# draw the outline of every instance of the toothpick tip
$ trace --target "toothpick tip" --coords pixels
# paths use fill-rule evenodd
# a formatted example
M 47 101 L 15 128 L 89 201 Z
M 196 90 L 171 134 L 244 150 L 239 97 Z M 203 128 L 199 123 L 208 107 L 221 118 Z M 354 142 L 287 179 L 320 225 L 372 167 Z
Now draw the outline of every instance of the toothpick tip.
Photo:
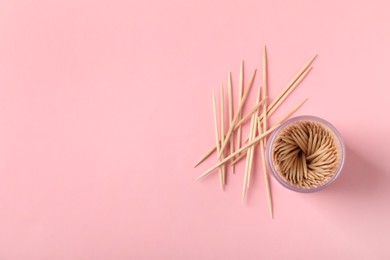
M 204 161 L 202 157 L 202 160 L 198 161 L 195 165 L 194 168 L 196 168 L 198 166 Z
M 203 174 L 199 176 L 194 180 L 199 181 L 203 178 L 209 174 L 207 173 L 208 174 Z
M 315 54 L 310 61 L 311 64 L 318 56 L 318 54 Z
M 192 168 L 196 168 L 197 167 L 204 161 L 202 157 L 202 160 L 196 163 L 196 165 Z

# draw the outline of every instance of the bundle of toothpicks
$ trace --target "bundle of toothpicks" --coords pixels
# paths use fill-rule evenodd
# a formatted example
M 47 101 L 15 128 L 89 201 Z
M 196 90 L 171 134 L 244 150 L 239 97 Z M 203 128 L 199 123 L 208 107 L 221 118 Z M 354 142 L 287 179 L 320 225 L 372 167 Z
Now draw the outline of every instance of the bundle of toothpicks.
M 242 203 L 244 204 L 247 193 L 250 186 L 251 177 L 253 173 L 254 151 L 257 147 L 260 151 L 260 157 L 262 165 L 267 201 L 270 215 L 273 219 L 273 208 L 271 191 L 269 178 L 269 174 L 267 169 L 265 152 L 266 144 L 266 137 L 300 108 L 307 100 L 307 98 L 300 102 L 274 124 L 271 127 L 268 123 L 271 116 L 307 75 L 311 71 L 313 62 L 318 55 L 315 55 L 303 66 L 287 84 L 272 102 L 269 102 L 267 97 L 268 87 L 267 50 L 264 46 L 262 58 L 262 82 L 257 93 L 256 102 L 247 114 L 243 115 L 243 109 L 247 100 L 255 79 L 257 70 L 253 72 L 248 83 L 244 85 L 244 61 L 241 60 L 239 76 L 237 109 L 233 112 L 233 87 L 231 73 L 228 73 L 227 82 L 227 86 L 228 100 L 227 100 L 229 129 L 224 129 L 225 123 L 225 92 L 223 83 L 220 90 L 220 108 L 218 113 L 215 90 L 213 88 L 212 95 L 215 136 L 215 143 L 197 163 L 196 167 L 216 152 L 217 163 L 197 178 L 198 181 L 212 173 L 219 172 L 220 189 L 224 190 L 226 184 L 227 166 L 231 166 L 231 172 L 235 173 L 235 164 L 245 158 L 246 162 L 242 191 Z M 245 141 L 242 144 L 242 127 L 246 122 L 250 122 L 249 132 Z

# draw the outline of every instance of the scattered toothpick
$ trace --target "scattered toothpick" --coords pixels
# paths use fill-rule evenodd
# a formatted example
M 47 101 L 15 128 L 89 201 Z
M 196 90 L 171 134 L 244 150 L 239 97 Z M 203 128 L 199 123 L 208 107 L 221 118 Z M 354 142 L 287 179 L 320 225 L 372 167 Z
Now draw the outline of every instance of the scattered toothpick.
M 253 165 L 254 150 L 255 146 L 252 146 L 248 149 L 247 154 L 246 165 L 245 170 L 244 181 L 242 191 L 242 204 L 244 204 L 246 195 L 248 190 L 250 186 L 250 183 Z M 250 128 L 248 141 L 250 142 L 254 139 L 256 134 L 257 118 L 257 112 L 252 115 Z M 257 96 L 256 100 L 256 104 L 260 102 L 261 91 L 261 87 L 259 87 Z M 266 102 L 265 99 L 264 102 Z
M 220 114 L 221 118 L 220 125 L 221 123 L 220 129 L 221 133 L 220 134 L 221 138 L 221 142 L 225 141 L 224 140 L 225 132 L 224 127 L 225 123 L 224 118 L 224 90 L 223 85 L 221 85 L 220 102 Z M 223 165 L 222 168 L 222 176 L 223 188 L 225 187 L 226 183 L 226 165 Z M 221 159 L 224 159 L 225 152 L 223 151 L 221 151 Z
M 235 164 L 246 156 L 246 162 L 242 192 L 242 202 L 244 204 L 250 185 L 253 167 L 255 147 L 259 143 L 266 191 L 268 208 L 271 218 L 273 218 L 273 207 L 269 176 L 266 165 L 266 155 L 265 151 L 266 143 L 266 137 L 276 129 L 305 103 L 307 99 L 300 102 L 280 119 L 277 123 L 269 128 L 268 121 L 269 117 L 278 109 L 285 100 L 303 80 L 312 69 L 311 65 L 318 55 L 316 55 L 306 62 L 270 104 L 267 100 L 268 90 L 268 68 L 267 49 L 265 46 L 263 50 L 262 69 L 262 88 L 259 89 L 255 104 L 245 116 L 243 116 L 243 109 L 253 84 L 256 74 L 256 69 L 253 73 L 244 90 L 244 62 L 241 60 L 238 87 L 238 104 L 237 109 L 234 114 L 233 103 L 233 90 L 231 72 L 228 73 L 227 86 L 227 94 L 228 128 L 225 135 L 225 94 L 223 85 L 221 86 L 220 103 L 220 126 L 218 126 L 218 119 L 215 92 L 213 88 L 213 104 L 215 136 L 215 146 L 211 147 L 207 153 L 198 162 L 195 166 L 196 167 L 211 155 L 215 150 L 217 153 L 217 163 L 197 178 L 199 180 L 214 172 L 214 170 L 219 169 L 219 173 L 221 189 L 224 189 L 227 177 L 226 166 L 229 161 L 233 174 L 235 171 Z M 297 170 L 297 174 L 287 177 L 292 179 L 292 181 L 296 181 L 304 177 L 310 179 L 312 174 L 309 169 L 305 168 L 302 162 L 290 161 L 286 161 L 286 165 L 292 165 L 291 167 Z M 322 151 L 316 141 L 316 136 L 312 137 L 313 141 L 306 146 L 301 141 L 300 136 L 291 136 L 304 149 L 312 149 L 315 145 L 318 151 Z M 246 142 L 241 145 L 242 125 L 251 118 L 248 138 Z M 326 149 L 321 156 L 325 158 L 328 154 Z M 318 167 L 317 160 L 310 167 Z M 290 154 L 284 158 L 290 160 Z M 230 144 L 230 148 L 226 149 L 228 143 Z M 285 141 L 289 143 L 289 138 Z M 260 107 L 262 110 L 260 114 Z
M 251 177 L 253 165 L 254 150 L 255 146 L 252 146 L 249 150 L 250 155 L 249 158 L 249 170 L 247 182 L 247 188 L 249 188 L 250 184 Z M 257 116 L 259 109 L 258 110 L 258 111 L 252 115 L 252 118 L 254 122 L 252 127 L 250 131 L 249 140 L 250 141 L 254 139 L 256 135 L 257 125 L 258 116 Z M 261 97 L 262 89 L 263 88 L 259 87 L 257 96 L 256 101 L 256 103 L 259 103 Z M 261 103 L 265 104 L 267 102 L 266 99 L 268 98 L 264 98 L 264 102 Z
M 248 149 L 247 153 L 246 164 L 242 190 L 242 204 L 244 204 L 248 187 L 249 176 L 251 169 L 251 159 L 250 161 L 251 156 L 252 146 Z M 253 139 L 252 138 L 253 132 L 253 127 L 255 124 L 255 117 L 252 117 L 249 132 L 249 140 Z
M 283 102 L 279 101 L 284 97 L 282 101 L 284 101 L 288 96 L 299 84 L 305 77 L 310 71 L 309 67 L 313 62 L 318 55 L 314 55 L 299 71 L 293 78 L 270 104 L 267 109 L 267 117 L 269 118 Z M 237 126 L 236 145 L 236 151 L 240 147 L 241 141 L 241 124 L 245 122 L 250 118 L 252 113 L 248 113 L 243 119 L 245 118 L 245 121 L 240 119 L 239 123 L 242 123 Z M 196 167 L 210 156 L 216 149 L 216 147 L 211 147 L 209 150 L 195 166 Z M 240 69 L 240 75 L 244 73 L 243 70 L 243 60 Z M 254 107 L 252 111 L 257 111 Z M 243 79 L 243 75 L 239 77 Z M 242 111 L 239 112 L 238 115 L 240 115 Z M 241 101 L 239 98 L 239 105 Z M 240 80 L 240 83 L 244 80 Z M 241 116 L 238 117 L 241 118 Z M 240 99 L 240 95 L 239 96 Z
M 232 83 L 232 79 L 230 71 L 228 74 L 228 92 L 229 110 L 229 127 L 232 127 L 233 119 L 233 96 Z M 234 133 L 233 133 L 230 139 L 230 153 L 234 153 Z M 233 163 L 232 165 L 233 160 L 232 158 L 231 162 L 232 172 L 235 173 L 235 167 Z
M 214 123 L 215 133 L 216 143 L 216 147 L 218 153 L 220 151 L 220 147 L 218 125 L 217 107 L 216 102 L 216 98 L 214 88 L 213 91 L 213 105 Z M 220 167 L 219 171 L 220 181 L 220 185 L 222 190 L 224 189 L 223 180 L 223 176 L 222 167 Z
M 271 193 L 270 189 L 269 176 L 266 165 L 265 160 L 266 160 L 265 156 L 266 138 L 264 138 L 260 143 L 260 147 L 262 162 L 263 172 L 265 183 L 267 199 L 267 202 L 271 218 L 272 220 L 273 216 L 273 210 Z M 267 65 L 267 54 L 266 47 L 264 47 L 263 54 L 263 71 L 262 69 L 263 75 L 263 96 L 267 95 L 268 84 Z M 259 120 L 258 124 L 258 130 L 260 135 L 263 132 L 267 131 L 267 101 L 263 103 L 263 120 L 262 125 L 263 123 L 263 129 L 261 129 L 261 124 Z
M 243 93 L 244 83 L 244 62 L 242 59 L 240 66 L 239 78 L 239 82 L 238 99 L 238 106 L 241 102 Z M 236 140 L 236 145 L 235 150 L 239 149 L 241 146 L 242 131 L 241 124 L 238 127 L 237 131 Z M 241 120 L 242 114 L 241 110 L 239 114 L 238 112 L 238 116 Z

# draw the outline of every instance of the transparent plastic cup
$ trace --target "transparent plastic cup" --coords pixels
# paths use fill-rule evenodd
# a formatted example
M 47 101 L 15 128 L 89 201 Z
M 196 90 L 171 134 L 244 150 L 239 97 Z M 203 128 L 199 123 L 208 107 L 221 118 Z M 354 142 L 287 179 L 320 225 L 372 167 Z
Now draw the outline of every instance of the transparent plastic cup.
M 268 142 L 266 152 L 268 166 L 269 166 L 271 173 L 276 180 L 285 187 L 293 191 L 305 193 L 317 192 L 327 187 L 336 180 L 339 176 L 343 168 L 345 160 L 345 146 L 340 134 L 337 130 L 332 124 L 325 120 L 321 118 L 308 115 L 295 117 L 290 119 L 285 122 L 272 133 Z M 339 151 L 338 165 L 337 166 L 334 175 L 325 183 L 320 186 L 309 188 L 303 188 L 292 184 L 283 179 L 280 175 L 275 166 L 273 160 L 273 149 L 274 143 L 278 136 L 284 129 L 292 124 L 299 122 L 300 121 L 307 121 L 319 123 L 322 126 L 329 130 L 329 132 L 333 134 L 333 136 L 336 141 Z

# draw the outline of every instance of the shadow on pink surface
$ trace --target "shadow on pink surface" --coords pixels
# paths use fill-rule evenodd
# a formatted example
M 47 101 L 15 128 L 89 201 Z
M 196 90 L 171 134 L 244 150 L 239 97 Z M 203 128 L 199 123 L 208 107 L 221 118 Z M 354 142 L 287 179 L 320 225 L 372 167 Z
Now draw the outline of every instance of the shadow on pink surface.
M 387 177 L 385 171 L 373 163 L 366 159 L 363 155 L 359 154 L 352 150 L 346 147 L 346 159 L 343 171 L 337 180 L 324 191 L 329 192 L 341 192 L 346 195 L 348 194 L 355 196 L 366 196 L 375 193 L 385 192 L 387 190 L 386 181 Z

